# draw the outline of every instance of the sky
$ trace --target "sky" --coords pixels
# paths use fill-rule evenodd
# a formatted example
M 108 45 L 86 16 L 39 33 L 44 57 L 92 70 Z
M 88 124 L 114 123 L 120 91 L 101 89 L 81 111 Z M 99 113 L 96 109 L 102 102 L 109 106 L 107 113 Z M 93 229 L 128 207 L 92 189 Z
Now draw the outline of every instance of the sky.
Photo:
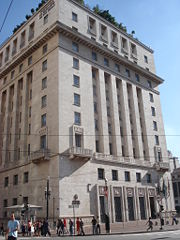
M 179 11 L 180 7 L 180 0 L 110 0 L 85 0 L 85 3 L 92 7 L 98 4 L 101 9 L 108 10 L 115 17 L 117 22 L 121 22 L 126 26 L 129 33 L 133 30 L 135 31 L 135 36 L 146 45 L 151 47 L 154 51 L 154 55 L 157 75 L 163 78 L 165 81 L 160 87 L 161 104 L 164 124 L 168 150 L 170 150 L 173 155 L 180 158 L 180 108 L 178 107 L 180 103 L 180 76 L 179 72 L 180 66 L 180 15 Z M 31 14 L 31 8 L 36 8 L 40 0 L 13 0 L 7 19 L 1 32 L 0 33 L 0 44 L 10 36 L 15 26 L 25 20 L 26 14 Z M 11 0 L 0 0 L 0 27 L 1 27 L 7 10 Z

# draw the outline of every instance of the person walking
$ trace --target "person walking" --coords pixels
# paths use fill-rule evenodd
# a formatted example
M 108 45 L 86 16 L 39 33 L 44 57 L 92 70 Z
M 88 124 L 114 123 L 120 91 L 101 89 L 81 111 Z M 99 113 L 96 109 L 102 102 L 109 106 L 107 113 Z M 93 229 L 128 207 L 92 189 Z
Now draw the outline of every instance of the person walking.
M 153 229 L 153 223 L 151 219 L 151 217 L 149 217 L 149 219 L 146 224 L 147 225 L 148 225 L 147 231 L 150 230 L 152 231 Z
M 76 224 L 77 235 L 80 235 L 80 222 L 79 217 L 77 217 Z
M 93 217 L 93 218 L 91 222 L 92 224 L 92 234 L 95 235 L 96 233 L 96 226 L 97 222 L 94 216 Z
M 13 212 L 11 215 L 11 220 L 8 221 L 8 224 L 6 234 L 6 239 L 11 240 L 17 240 L 19 227 L 19 221 L 15 219 L 15 216 Z
M 97 220 L 96 230 L 96 234 L 99 234 L 97 235 L 101 234 L 101 230 L 100 225 L 99 216 L 97 216 L 96 222 Z
M 80 219 L 80 235 L 86 236 L 85 235 L 84 230 L 83 225 L 84 227 L 84 224 L 81 218 Z
M 1 223 L 0 231 L 0 235 L 4 236 L 4 225 L 5 224 Z
M 73 234 L 73 222 L 70 218 L 69 221 L 69 231 L 71 237 Z

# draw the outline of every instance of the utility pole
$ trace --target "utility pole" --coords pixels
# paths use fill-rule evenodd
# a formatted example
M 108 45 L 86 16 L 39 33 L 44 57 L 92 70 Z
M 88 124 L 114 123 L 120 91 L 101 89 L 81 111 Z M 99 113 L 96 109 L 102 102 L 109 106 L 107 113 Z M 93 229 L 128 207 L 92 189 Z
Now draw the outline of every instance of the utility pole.
M 49 182 L 50 178 L 48 175 L 47 182 L 47 186 L 45 190 L 45 194 L 46 204 L 46 218 L 48 221 L 49 215 L 49 200 L 51 193 L 49 187 Z

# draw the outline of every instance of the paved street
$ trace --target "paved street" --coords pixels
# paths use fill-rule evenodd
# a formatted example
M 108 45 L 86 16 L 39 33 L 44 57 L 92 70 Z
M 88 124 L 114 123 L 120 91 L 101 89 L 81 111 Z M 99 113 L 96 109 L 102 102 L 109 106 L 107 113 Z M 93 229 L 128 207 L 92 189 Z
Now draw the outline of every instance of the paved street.
M 80 240 L 86 239 L 87 240 L 99 240 L 103 239 L 104 240 L 108 239 L 115 240 L 155 240 L 170 239 L 168 240 L 175 239 L 180 239 L 180 230 L 175 231 L 157 232 L 142 233 L 140 234 L 128 234 L 122 235 L 116 234 L 118 235 L 102 235 L 79 237 L 64 237 L 66 240 L 70 240 L 72 239 L 77 240 L 81 239 Z M 31 239 L 36 240 L 44 239 L 44 238 L 45 237 L 31 238 L 24 237 L 19 237 L 19 240 L 21 239 L 21 240 L 25 239 L 27 240 Z M 46 237 L 45 239 L 58 239 L 63 237 Z M 1 237 L 0 236 L 0 240 L 5 238 Z

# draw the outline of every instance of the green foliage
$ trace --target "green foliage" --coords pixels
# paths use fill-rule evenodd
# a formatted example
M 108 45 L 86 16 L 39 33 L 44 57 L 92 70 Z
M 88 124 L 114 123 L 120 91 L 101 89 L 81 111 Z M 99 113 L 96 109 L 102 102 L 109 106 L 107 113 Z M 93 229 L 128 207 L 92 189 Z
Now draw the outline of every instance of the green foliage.
M 74 0 L 77 2 L 81 4 L 81 5 L 85 5 L 84 0 Z

